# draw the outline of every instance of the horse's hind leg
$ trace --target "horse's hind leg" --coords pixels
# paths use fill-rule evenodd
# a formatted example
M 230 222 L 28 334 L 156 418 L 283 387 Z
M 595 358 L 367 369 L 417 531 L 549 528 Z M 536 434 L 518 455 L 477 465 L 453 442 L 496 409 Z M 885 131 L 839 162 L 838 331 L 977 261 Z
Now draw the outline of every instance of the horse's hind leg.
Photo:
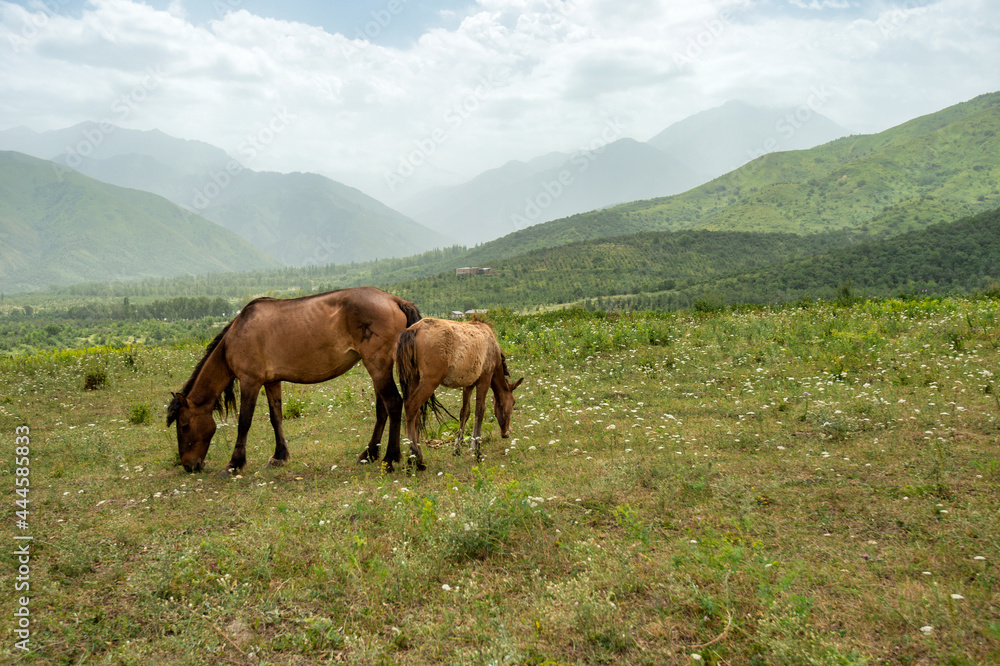
M 270 420 L 275 436 L 275 453 L 268 463 L 269 468 L 283 465 L 290 458 L 283 432 L 282 421 L 283 416 L 282 407 L 282 390 L 280 382 L 276 382 L 265 385 L 265 391 L 268 402 Z
M 376 416 L 376 421 L 372 436 L 369 442 L 361 451 L 358 458 L 358 463 L 378 462 L 379 458 L 379 446 L 386 422 L 388 418 L 388 413 L 383 399 L 377 391 L 375 404 Z
M 404 404 L 404 410 L 406 421 L 407 438 L 409 442 L 411 457 L 415 462 L 418 470 L 426 469 L 423 457 L 422 450 L 419 445 L 421 410 L 423 406 L 432 396 L 438 385 L 432 380 L 422 376 L 419 384 L 415 387 L 411 387 L 409 394 Z
M 464 429 L 471 410 L 471 396 L 474 386 L 463 387 L 462 401 L 463 400 L 459 418 L 459 426 L 455 441 L 454 456 L 461 456 L 461 444 L 463 437 Z
M 383 363 L 363 361 L 372 379 L 375 390 L 380 399 L 376 401 L 376 423 L 371 440 L 366 450 L 362 452 L 359 461 L 368 460 L 374 462 L 377 458 L 378 448 L 387 418 L 389 423 L 389 432 L 383 461 L 388 471 L 393 471 L 393 463 L 399 462 L 401 458 L 399 442 L 403 402 L 392 376 L 392 357 L 388 351 Z

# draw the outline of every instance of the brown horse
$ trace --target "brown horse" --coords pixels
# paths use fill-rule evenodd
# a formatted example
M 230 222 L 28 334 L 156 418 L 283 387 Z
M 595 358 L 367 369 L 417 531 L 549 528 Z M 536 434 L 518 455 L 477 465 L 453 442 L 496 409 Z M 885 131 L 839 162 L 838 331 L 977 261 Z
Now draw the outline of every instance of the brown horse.
M 410 326 L 400 335 L 396 350 L 396 365 L 405 408 L 407 431 L 412 454 L 416 456 L 417 467 L 423 469 L 423 459 L 418 443 L 422 409 L 439 385 L 454 388 L 463 388 L 463 399 L 454 453 L 459 456 L 464 428 L 470 412 L 471 391 L 476 388 L 476 411 L 473 433 L 473 440 L 477 462 L 481 460 L 480 439 L 487 389 L 491 388 L 494 395 L 494 410 L 503 438 L 508 438 L 514 401 L 513 392 L 522 382 L 522 378 L 511 384 L 505 358 L 492 330 L 487 324 L 477 321 L 466 322 L 427 318 Z
M 339 376 L 361 361 L 372 378 L 376 396 L 376 423 L 370 441 L 358 458 L 362 462 L 379 460 L 379 444 L 388 417 L 389 433 L 384 462 L 389 471 L 400 458 L 399 438 L 403 403 L 392 376 L 394 346 L 400 332 L 422 318 L 415 304 L 371 287 L 359 287 L 293 299 L 260 298 L 250 302 L 230 324 L 209 344 L 204 355 L 179 393 L 174 393 L 167 410 L 167 427 L 176 422 L 180 462 L 188 472 L 201 470 L 216 427 L 212 411 L 229 411 L 236 406 L 234 383 L 239 382 L 241 395 L 236 444 L 224 474 L 242 469 L 246 462 L 245 446 L 260 388 L 264 387 L 277 446 L 268 465 L 279 466 L 288 460 L 289 454 L 282 428 L 281 381 L 306 384 L 317 383 Z

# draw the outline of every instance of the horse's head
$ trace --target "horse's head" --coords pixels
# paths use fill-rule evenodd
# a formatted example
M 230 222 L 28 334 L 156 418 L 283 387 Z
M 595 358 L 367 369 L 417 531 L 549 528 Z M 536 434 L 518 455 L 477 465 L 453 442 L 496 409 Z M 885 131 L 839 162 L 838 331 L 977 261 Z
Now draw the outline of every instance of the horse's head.
M 172 393 L 173 398 L 167 409 L 167 427 L 176 422 L 177 430 L 178 451 L 181 464 L 188 473 L 201 470 L 216 428 L 211 406 L 203 409 L 193 407 L 185 395 Z
M 515 402 L 513 392 L 523 381 L 523 377 L 512 384 L 507 383 L 505 378 L 504 383 L 508 385 L 500 390 L 494 393 L 494 412 L 500 428 L 502 438 L 508 438 L 511 424 L 511 418 Z

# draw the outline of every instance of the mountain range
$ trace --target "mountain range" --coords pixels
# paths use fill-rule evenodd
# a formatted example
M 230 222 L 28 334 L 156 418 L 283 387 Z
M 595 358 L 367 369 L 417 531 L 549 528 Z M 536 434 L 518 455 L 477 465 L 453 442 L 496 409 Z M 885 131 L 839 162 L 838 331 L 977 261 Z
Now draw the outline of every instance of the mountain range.
M 188 210 L 229 229 L 286 265 L 345 263 L 389 256 L 402 256 L 454 243 L 355 189 L 316 174 L 256 172 L 246 167 L 222 150 L 204 142 L 176 139 L 156 130 L 140 131 L 89 122 L 65 129 L 38 133 L 23 127 L 0 132 L 0 149 L 13 150 L 54 162 L 104 182 L 157 194 Z
M 581 258 L 577 269 L 571 256 L 574 242 L 628 235 L 695 230 L 742 233 L 829 234 L 837 242 L 877 241 L 1000 207 L 1000 138 L 1000 93 L 991 93 L 872 135 L 847 136 L 807 149 L 770 152 L 698 186 L 676 194 L 601 206 L 596 191 L 587 192 L 589 210 L 523 228 L 463 251 L 456 248 L 419 257 L 411 246 L 405 261 L 393 259 L 347 267 L 330 252 L 338 238 L 313 235 L 315 247 L 332 255 L 298 263 L 340 263 L 289 274 L 302 275 L 302 284 L 391 284 L 433 274 L 439 287 L 459 265 L 494 265 L 497 278 L 488 291 L 493 302 L 516 280 L 533 279 L 527 269 L 517 267 L 514 281 L 505 271 L 516 269 L 506 260 L 559 246 L 562 270 L 589 270 L 590 260 Z M 498 191 L 526 193 L 520 215 L 532 212 L 528 204 L 557 213 L 574 199 L 573 184 L 588 183 L 582 190 L 594 190 L 618 177 L 620 198 L 629 186 L 638 198 L 655 179 L 624 179 L 631 164 L 652 165 L 690 174 L 695 170 L 664 151 L 693 131 L 683 127 L 659 134 L 647 143 L 621 138 L 578 155 L 548 154 L 524 163 L 514 162 L 486 173 L 450 193 L 455 202 L 473 212 L 477 202 L 503 201 Z M 252 174 L 245 187 L 234 178 L 203 191 L 219 212 L 228 211 L 230 225 L 244 224 L 243 233 L 274 233 L 293 221 L 274 214 L 276 209 L 295 211 L 294 218 L 306 217 L 312 209 L 319 216 L 327 206 L 323 197 L 333 190 L 341 197 L 357 192 L 356 207 L 376 208 L 365 195 L 313 174 L 290 174 L 301 187 L 281 189 L 290 182 L 279 174 Z M 133 177 L 145 164 L 148 171 L 171 168 L 168 159 L 149 161 L 128 152 L 100 158 L 102 166 L 131 159 Z M 801 109 L 788 111 L 773 127 L 777 134 L 789 134 L 781 124 L 821 122 L 817 113 L 808 117 Z M 750 159 L 757 136 L 740 144 L 724 138 L 734 148 L 726 160 Z M 707 149 L 698 156 L 704 168 L 725 168 L 725 155 Z M 727 105 L 720 110 L 751 118 L 752 114 L 738 105 Z M 580 280 L 562 300 L 585 288 L 586 281 Z M 689 120 L 711 127 L 710 115 Z M 433 193 L 428 193 L 422 204 L 433 209 Z M 691 163 L 693 151 L 677 149 Z M 637 287 L 619 281 L 627 294 Z M 538 190 L 523 189 L 525 182 L 541 186 Z M 10 140 L 13 132 L 0 133 L 0 140 Z M 252 201 L 266 210 L 258 215 Z M 645 241 L 636 241 L 636 247 L 649 247 Z M 316 196 L 302 196 L 313 188 Z M 765 136 L 763 149 L 772 145 Z
M 646 142 L 621 137 L 621 126 L 610 120 L 600 138 L 593 140 L 590 149 L 572 153 L 551 153 L 526 162 L 515 161 L 484 173 L 463 184 L 429 190 L 396 204 L 399 209 L 419 222 L 470 246 L 504 236 L 529 226 L 617 204 L 677 194 L 711 180 L 769 152 L 805 149 L 845 136 L 848 131 L 806 105 L 798 108 L 761 108 L 735 100 L 674 123 Z
M 810 233 L 847 229 L 882 238 L 1000 207 L 1000 93 L 990 93 L 872 135 L 852 135 L 806 150 L 769 153 L 711 181 L 677 195 L 627 203 L 535 225 L 471 249 L 462 260 L 471 265 L 484 265 L 541 248 L 554 247 L 577 241 L 642 232 L 696 229 L 736 231 Z

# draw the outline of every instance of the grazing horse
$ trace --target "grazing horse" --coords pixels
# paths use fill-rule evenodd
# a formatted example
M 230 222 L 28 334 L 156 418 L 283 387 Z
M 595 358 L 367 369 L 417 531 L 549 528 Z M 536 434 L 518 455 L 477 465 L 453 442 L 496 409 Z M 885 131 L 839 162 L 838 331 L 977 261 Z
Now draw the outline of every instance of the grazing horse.
M 514 401 L 513 392 L 522 382 L 524 377 L 511 384 L 505 358 L 492 330 L 486 323 L 475 321 L 468 322 L 426 318 L 410 326 L 400 335 L 396 350 L 396 363 L 406 416 L 407 434 L 418 468 L 423 469 L 423 458 L 418 444 L 419 428 L 424 406 L 439 385 L 451 388 L 463 388 L 463 399 L 454 453 L 459 456 L 463 431 L 470 412 L 471 391 L 476 388 L 476 411 L 473 433 L 473 440 L 477 462 L 481 460 L 480 439 L 487 389 L 491 388 L 494 395 L 494 410 L 503 438 L 508 438 Z
M 250 302 L 207 347 L 206 352 L 179 393 L 174 393 L 167 410 L 167 427 L 176 421 L 179 459 L 186 472 L 201 470 L 216 427 L 212 411 L 229 411 L 236 406 L 235 382 L 239 382 L 241 394 L 237 437 L 232 456 L 223 474 L 237 472 L 246 464 L 245 445 L 261 386 L 265 389 L 276 445 L 269 466 L 279 466 L 288 460 L 289 454 L 282 428 L 281 381 L 316 384 L 344 374 L 360 360 L 372 378 L 376 396 L 376 421 L 370 442 L 359 455 L 359 462 L 378 461 L 380 440 L 388 417 L 389 435 L 383 462 L 391 472 L 393 463 L 400 461 L 399 443 L 402 401 L 392 376 L 394 346 L 400 332 L 422 318 L 415 304 L 372 287 L 358 287 L 292 299 L 260 298 Z

